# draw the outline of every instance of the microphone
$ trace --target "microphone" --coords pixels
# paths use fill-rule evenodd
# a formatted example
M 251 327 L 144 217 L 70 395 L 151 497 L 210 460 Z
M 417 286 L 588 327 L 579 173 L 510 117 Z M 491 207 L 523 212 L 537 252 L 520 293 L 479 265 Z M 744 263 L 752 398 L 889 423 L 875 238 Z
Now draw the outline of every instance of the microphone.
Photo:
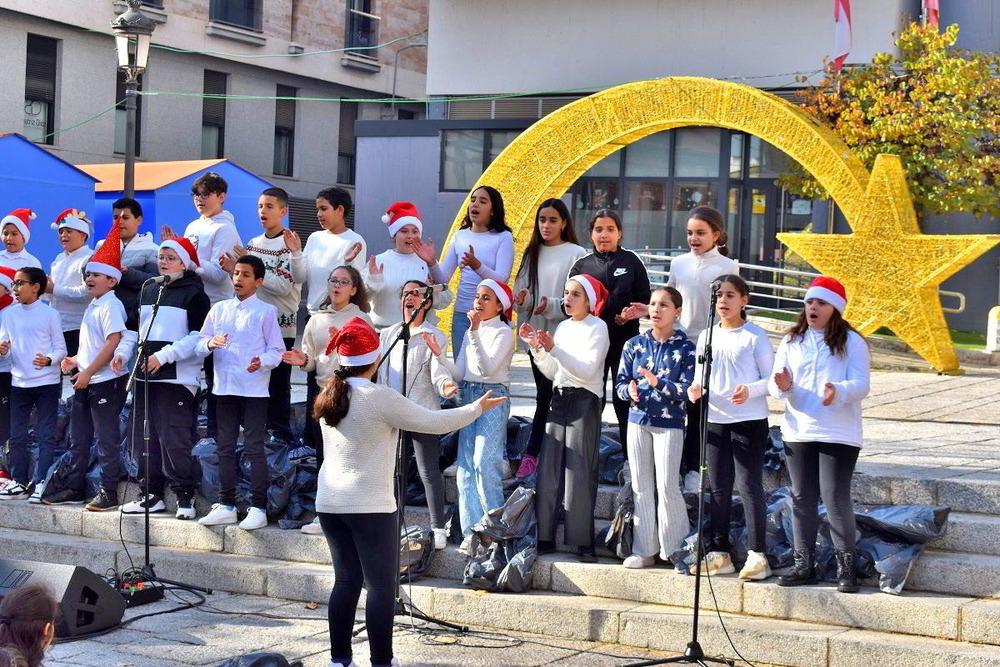
M 712 294 L 714 295 L 718 293 L 721 288 L 723 280 L 717 279 L 711 283 L 710 288 Z
M 441 283 L 436 284 L 427 286 L 424 290 L 428 293 L 432 293 L 436 294 L 444 291 L 448 288 L 447 284 Z
M 154 277 L 146 281 L 156 284 L 161 284 L 166 285 L 180 279 L 184 276 L 184 271 L 179 272 L 174 272 Z

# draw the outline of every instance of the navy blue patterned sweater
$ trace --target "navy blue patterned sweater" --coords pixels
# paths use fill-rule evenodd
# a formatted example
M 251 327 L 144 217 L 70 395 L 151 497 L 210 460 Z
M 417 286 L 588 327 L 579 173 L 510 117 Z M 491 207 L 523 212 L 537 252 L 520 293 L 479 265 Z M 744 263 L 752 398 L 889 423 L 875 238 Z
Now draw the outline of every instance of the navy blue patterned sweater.
M 665 428 L 683 429 L 686 415 L 685 403 L 687 390 L 693 379 L 696 358 L 695 345 L 682 331 L 675 331 L 667 341 L 661 343 L 653 337 L 650 330 L 628 340 L 624 347 L 615 383 L 615 391 L 620 398 L 629 401 L 628 386 L 633 379 L 638 384 L 639 403 L 631 402 L 628 419 L 634 423 Z M 644 367 L 657 375 L 658 383 L 653 389 L 638 371 Z

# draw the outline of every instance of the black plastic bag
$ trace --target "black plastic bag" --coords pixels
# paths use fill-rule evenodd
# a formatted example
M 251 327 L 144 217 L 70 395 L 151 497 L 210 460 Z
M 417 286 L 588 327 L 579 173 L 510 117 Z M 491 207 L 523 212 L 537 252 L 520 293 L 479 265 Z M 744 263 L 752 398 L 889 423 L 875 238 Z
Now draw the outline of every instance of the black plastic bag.
M 297 661 L 290 663 L 283 655 L 275 653 L 255 653 L 228 659 L 216 667 L 302 667 L 303 663 L 301 661 Z
M 201 495 L 210 503 L 216 503 L 219 499 L 220 480 L 217 447 L 214 438 L 204 437 L 192 448 L 192 453 L 198 463 L 201 471 L 199 489 Z
M 596 542 L 601 543 L 619 558 L 623 560 L 632 554 L 634 522 L 634 506 L 631 485 L 624 485 L 618 495 L 617 509 L 610 525 L 598 533 Z
M 512 493 L 502 507 L 491 510 L 474 528 L 473 553 L 466 565 L 463 578 L 464 583 L 480 590 L 522 592 L 530 587 L 533 576 L 533 565 L 537 557 L 537 524 L 534 512 L 534 490 L 519 486 Z
M 520 460 L 524 455 L 527 450 L 530 441 L 532 422 L 529 418 L 518 416 L 513 416 L 508 419 L 507 428 L 506 451 L 506 458 L 509 460 Z
M 603 432 L 599 441 L 599 452 L 598 475 L 600 483 L 611 484 L 616 484 L 624 465 L 625 458 L 622 446 L 617 439 Z
M 79 457 L 74 457 L 72 452 L 66 451 L 56 459 L 45 477 L 45 487 L 42 498 L 45 499 L 50 498 L 58 492 L 69 489 L 73 479 L 79 479 L 85 472 L 80 469 L 86 466 L 86 462 Z
M 400 537 L 400 566 L 399 575 L 401 584 L 415 580 L 426 573 L 430 566 L 434 555 L 433 541 L 430 534 L 419 526 L 409 526 L 402 529 Z

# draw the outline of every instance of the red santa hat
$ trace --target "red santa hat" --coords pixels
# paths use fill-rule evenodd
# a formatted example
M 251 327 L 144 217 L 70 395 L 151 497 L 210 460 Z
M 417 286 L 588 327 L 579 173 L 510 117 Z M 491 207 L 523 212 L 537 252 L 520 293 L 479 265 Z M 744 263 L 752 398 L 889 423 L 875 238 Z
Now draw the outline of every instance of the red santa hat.
M 24 237 L 26 244 L 30 239 L 30 222 L 36 218 L 36 214 L 31 209 L 25 208 L 19 208 L 12 211 L 0 221 L 0 230 L 8 224 L 14 225 Z
M 825 276 L 819 276 L 811 282 L 804 296 L 803 301 L 807 301 L 815 298 L 827 302 L 843 314 L 847 304 L 846 291 L 844 287 L 840 282 L 833 278 Z
M 85 216 L 85 212 L 71 208 L 65 210 L 58 215 L 55 222 L 51 223 L 51 228 L 58 231 L 63 228 L 73 229 L 82 232 L 89 238 L 91 234 L 91 227 L 90 222 Z
M 569 280 L 574 281 L 581 285 L 587 295 L 590 307 L 590 312 L 596 316 L 600 315 L 606 303 L 608 296 L 608 292 L 604 285 L 594 277 L 587 274 L 579 274 L 569 278 Z
M 396 202 L 390 206 L 382 217 L 382 221 L 388 225 L 388 230 L 391 238 L 395 235 L 398 231 L 408 224 L 413 225 L 422 233 L 422 223 L 419 218 L 419 214 L 415 206 L 409 202 Z
M 478 287 L 487 287 L 492 291 L 503 306 L 506 317 L 510 319 L 512 315 L 513 294 L 512 290 L 507 284 L 498 282 L 493 279 L 484 279 L 479 283 Z
M 13 282 L 16 271 L 12 268 L 4 266 L 0 266 L 0 284 L 10 292 L 13 287 Z
M 104 242 L 91 257 L 86 266 L 86 272 L 97 273 L 109 276 L 120 282 L 122 276 L 120 260 L 121 251 L 120 234 L 120 223 L 116 220 L 113 224 Z
M 356 366 L 366 366 L 375 362 L 379 355 L 379 335 L 370 324 L 358 317 L 354 317 L 333 334 L 324 352 L 320 357 L 320 361 L 325 362 L 336 352 L 339 357 L 339 363 L 341 367 Z
M 200 267 L 198 255 L 191 241 L 183 237 L 176 237 L 171 239 L 161 242 L 159 249 L 171 249 L 178 254 L 186 269 L 196 269 Z

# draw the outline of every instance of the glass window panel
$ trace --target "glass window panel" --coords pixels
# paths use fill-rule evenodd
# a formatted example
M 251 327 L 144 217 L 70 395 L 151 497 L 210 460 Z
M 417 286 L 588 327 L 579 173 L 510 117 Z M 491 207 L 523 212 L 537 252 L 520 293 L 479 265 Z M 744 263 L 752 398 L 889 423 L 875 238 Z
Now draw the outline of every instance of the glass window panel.
M 114 143 L 114 152 L 119 153 L 125 153 L 126 149 L 126 135 L 127 113 L 124 108 L 115 108 Z
M 480 130 L 450 130 L 442 132 L 442 148 L 443 152 L 441 186 L 443 190 L 468 190 L 473 186 L 483 171 L 484 131 Z
M 668 177 L 671 135 L 670 131 L 664 131 L 646 137 L 626 147 L 625 152 L 625 177 Z
M 730 250 L 730 256 L 735 257 L 740 254 L 740 246 L 742 189 L 738 187 L 731 187 L 728 192 L 727 211 L 727 217 L 728 247 Z
M 621 167 L 620 165 L 621 157 L 619 150 L 602 159 L 587 171 L 583 176 L 602 177 L 617 177 L 620 175 Z
M 219 154 L 219 145 L 221 137 L 221 128 L 214 125 L 202 125 L 202 131 L 201 154 L 202 159 L 215 159 L 221 157 Z
M 709 182 L 674 182 L 671 212 L 671 234 L 668 242 L 670 248 L 687 249 L 686 235 L 687 223 L 690 211 L 700 205 L 717 206 L 717 199 L 716 184 Z
M 751 135 L 749 153 L 749 178 L 777 178 L 785 170 L 788 158 L 783 152 L 757 137 Z
M 718 177 L 721 145 L 721 130 L 717 128 L 683 128 L 676 131 L 676 161 L 674 173 L 679 177 Z
M 275 132 L 275 138 L 273 164 L 273 173 L 277 175 L 291 176 L 293 167 L 292 162 L 293 136 L 290 130 L 279 130 Z
M 729 177 L 736 179 L 742 178 L 743 162 L 743 151 L 744 135 L 741 133 L 731 134 L 730 141 L 730 148 Z
M 492 163 L 499 155 L 520 133 L 520 131 L 493 131 L 489 133 L 490 146 L 489 144 L 488 164 Z
M 623 218 L 624 234 L 624 245 L 630 248 L 653 248 L 660 249 L 666 247 L 668 231 L 666 203 L 667 199 L 666 182 L 626 182 L 625 189 Z
M 766 257 L 765 238 L 765 232 L 766 218 L 770 202 L 766 190 L 755 188 L 750 191 L 749 244 L 749 264 L 765 265 L 765 260 L 770 264 L 770 257 Z
M 588 246 L 590 237 L 589 228 L 590 220 L 596 211 L 602 208 L 609 208 L 616 211 L 620 211 L 620 204 L 617 180 L 606 180 L 588 179 L 581 182 L 580 193 L 577 203 L 577 211 L 574 216 L 574 223 L 581 245 Z
M 32 141 L 39 141 L 41 137 L 47 134 L 51 131 L 49 128 L 49 102 L 26 99 L 24 105 L 23 133 L 25 137 Z

